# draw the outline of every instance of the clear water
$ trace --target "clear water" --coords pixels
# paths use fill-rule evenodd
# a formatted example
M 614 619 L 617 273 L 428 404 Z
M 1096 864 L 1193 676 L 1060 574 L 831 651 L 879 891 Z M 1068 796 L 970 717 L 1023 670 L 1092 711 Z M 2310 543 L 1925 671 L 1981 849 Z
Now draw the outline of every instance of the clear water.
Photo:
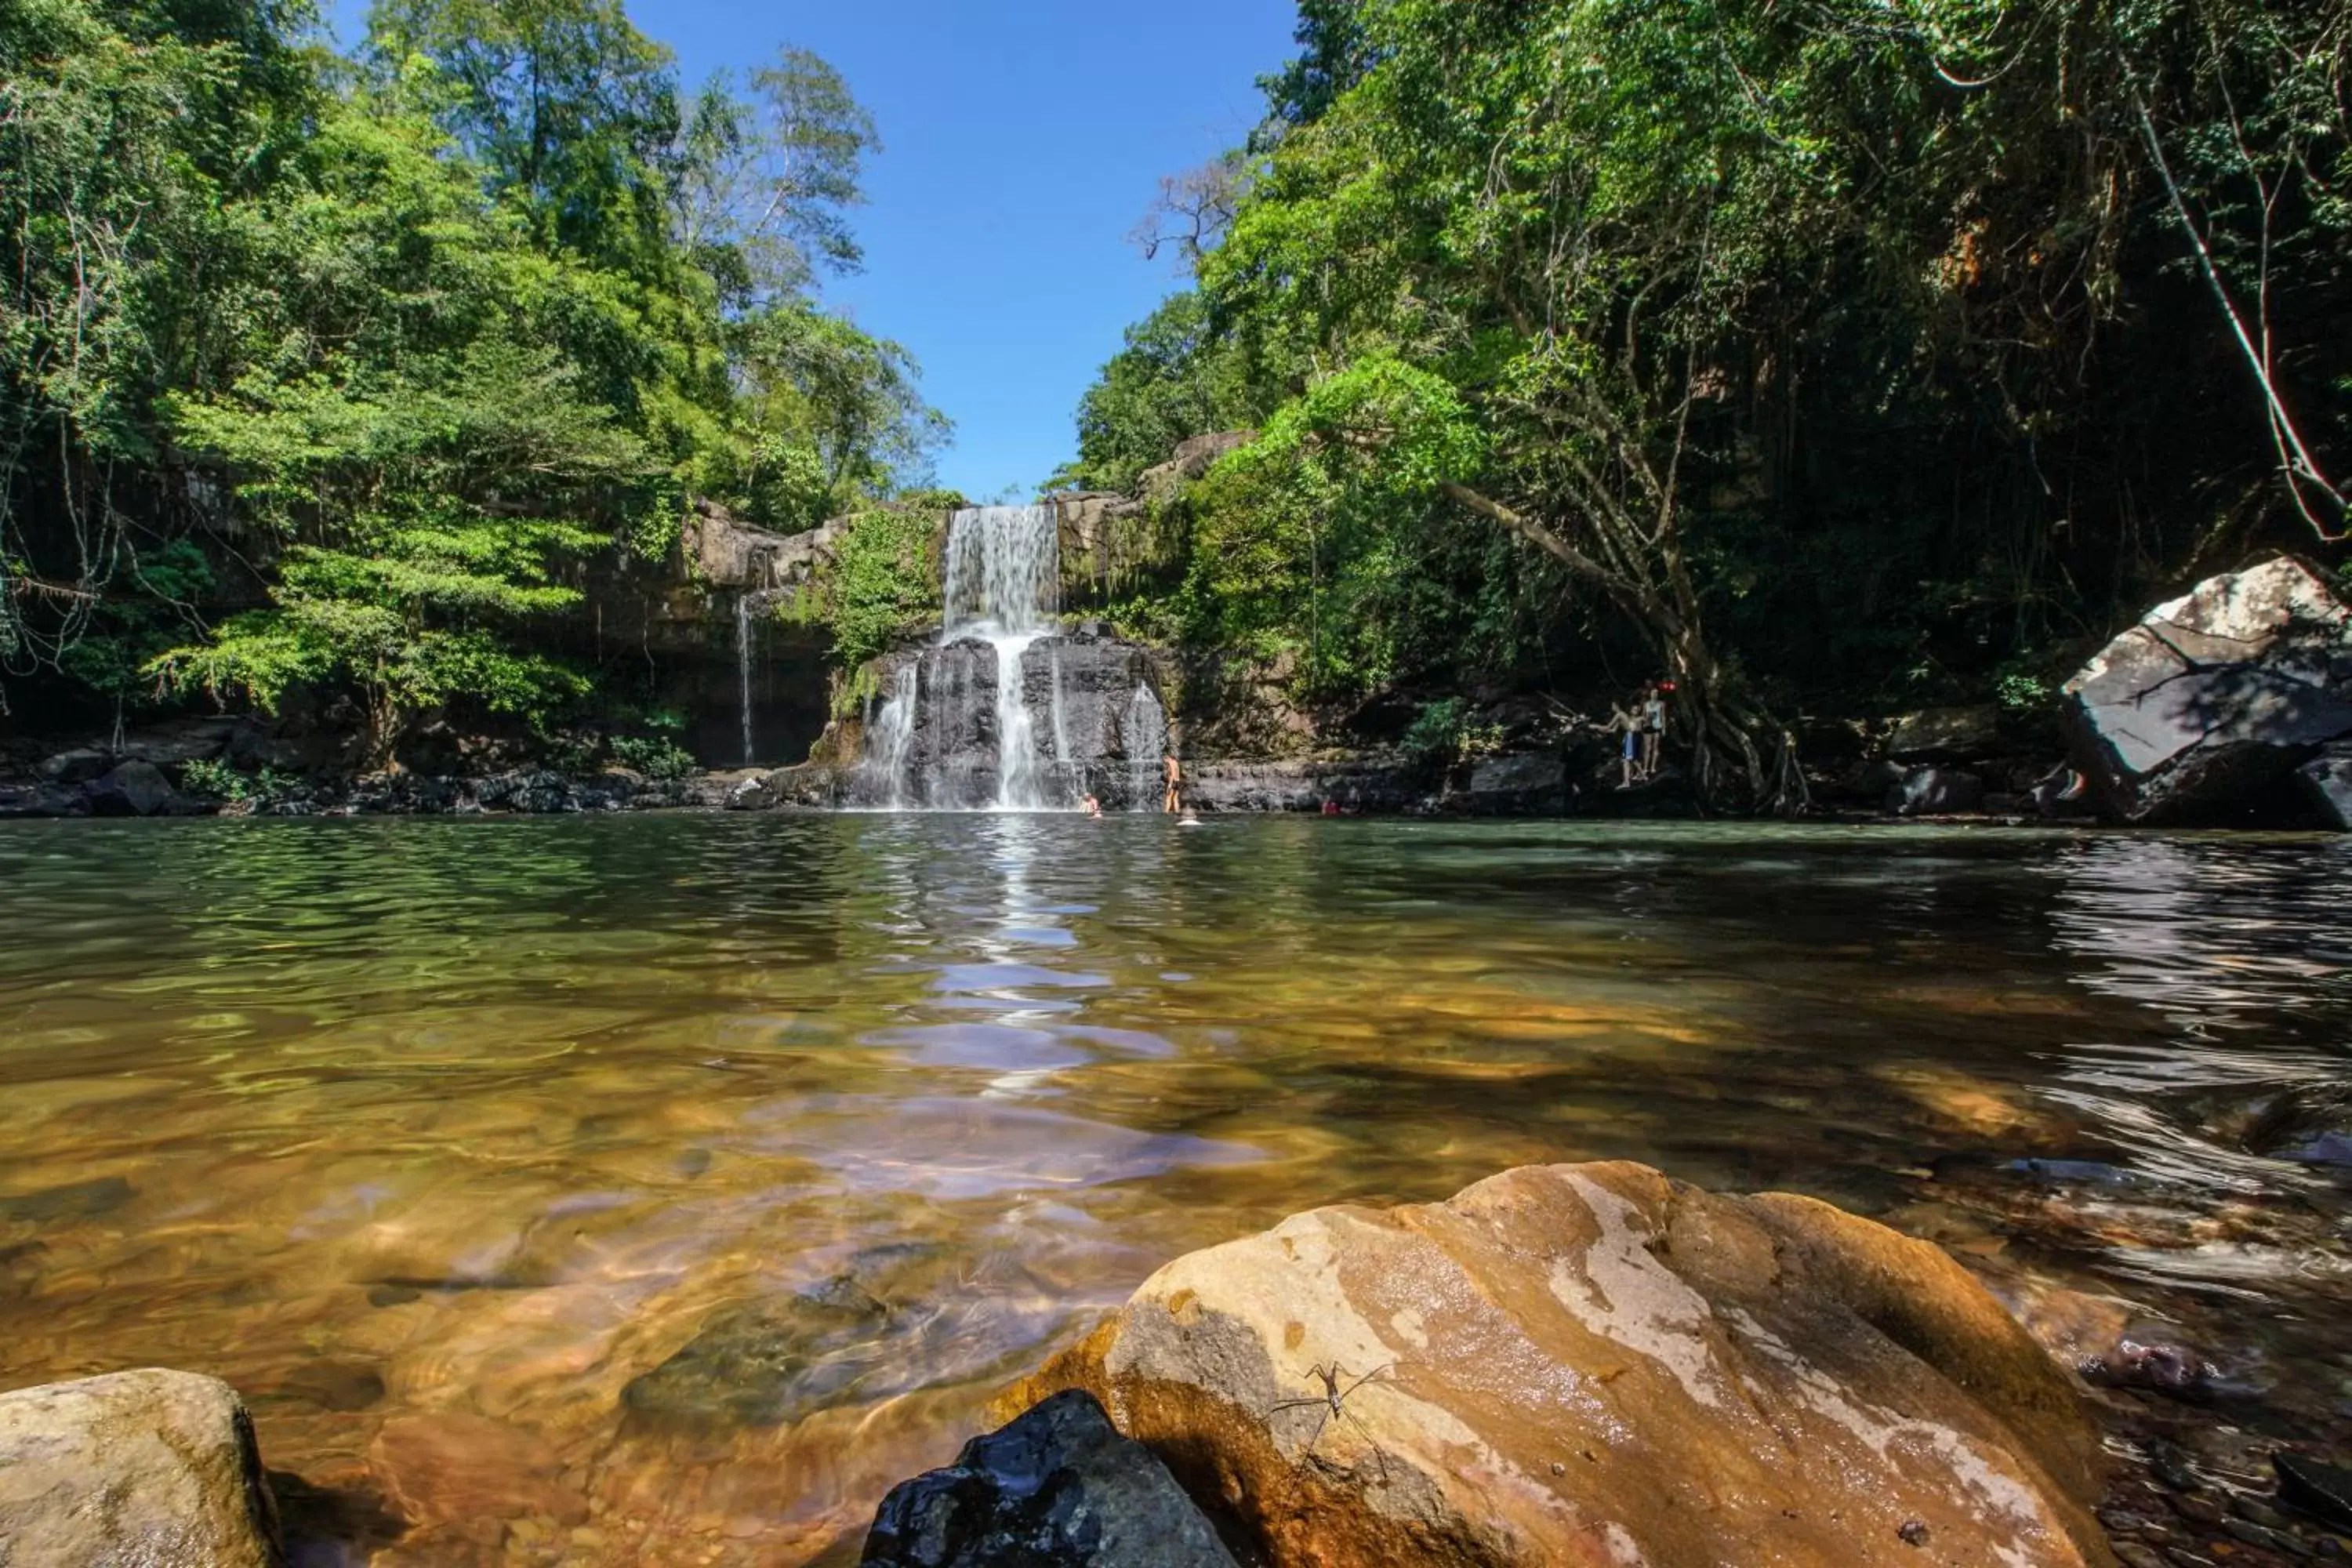
M 2243 1153 L 2218 1127 L 2268 1085 L 2347 1075 L 2352 847 L 2341 841 L 1924 831 L 1251 819 L 1181 832 L 1160 817 L 873 815 L 510 821 L 32 824 L 0 830 L 0 1386 L 158 1363 L 219 1373 L 245 1390 L 313 1563 L 796 1563 L 853 1537 L 888 1483 L 950 1457 L 998 1384 L 1071 1338 L 1166 1258 L 1329 1200 L 1427 1200 L 1522 1161 L 1632 1157 L 1711 1186 L 1799 1189 L 1936 1236 L 1974 1263 L 2116 1293 L 2217 1350 L 2305 1423 L 2352 1395 L 2343 1194 L 2318 1171 Z

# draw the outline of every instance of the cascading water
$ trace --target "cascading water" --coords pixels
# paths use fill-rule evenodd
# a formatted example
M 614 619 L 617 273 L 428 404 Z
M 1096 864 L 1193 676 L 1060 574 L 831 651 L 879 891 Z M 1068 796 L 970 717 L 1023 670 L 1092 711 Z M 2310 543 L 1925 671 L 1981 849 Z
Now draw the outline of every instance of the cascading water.
M 1160 798 L 1160 773 L 1168 734 L 1165 709 L 1149 684 L 1139 681 L 1121 720 L 1121 733 L 1128 758 L 1131 811 L 1141 812 L 1154 809 Z
M 1058 595 L 1058 518 L 1054 507 L 1034 506 L 965 509 L 951 519 L 946 565 L 946 612 L 942 645 L 975 637 L 991 645 L 995 656 L 994 727 L 997 755 L 996 809 L 1039 810 L 1058 803 L 1049 800 L 1051 772 L 1039 752 L 1025 692 L 1024 657 L 1037 639 L 1051 631 Z M 1058 706 L 1058 690 L 1048 700 Z
M 752 714 L 751 640 L 751 635 L 750 594 L 739 594 L 736 600 L 740 704 L 742 763 L 748 768 L 754 763 L 754 744 Z
M 1057 512 L 1051 507 L 969 508 L 952 517 L 946 544 L 944 626 L 928 645 L 894 651 L 875 668 L 881 688 L 866 710 L 862 757 L 838 785 L 846 803 L 871 808 L 1039 810 L 1072 808 L 1090 787 L 1115 808 L 1132 784 L 1135 798 L 1154 805 L 1166 722 L 1145 650 L 1092 626 L 1065 633 L 1055 620 L 1060 576 Z
M 920 668 L 914 661 L 902 665 L 894 676 L 892 694 L 880 704 L 869 724 L 866 763 L 876 792 L 891 810 L 906 809 L 910 803 L 908 767 L 917 724 Z

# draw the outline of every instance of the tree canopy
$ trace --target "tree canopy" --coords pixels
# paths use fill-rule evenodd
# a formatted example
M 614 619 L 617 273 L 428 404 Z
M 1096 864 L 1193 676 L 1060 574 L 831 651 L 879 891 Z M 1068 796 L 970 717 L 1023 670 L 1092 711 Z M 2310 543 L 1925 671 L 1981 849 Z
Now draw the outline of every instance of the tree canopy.
M 304 684 L 360 695 L 379 755 L 422 713 L 453 700 L 541 719 L 584 693 L 586 676 L 540 651 L 532 625 L 577 600 L 582 563 L 614 551 L 667 552 L 693 498 L 798 528 L 922 482 L 946 425 L 921 399 L 910 357 L 822 309 L 817 276 L 857 263 L 847 219 L 874 126 L 829 65 L 790 47 L 740 85 L 721 79 L 682 107 L 671 58 L 611 0 L 381 0 L 354 61 L 330 53 L 304 6 L 278 0 L 31 0 L 0 16 L 0 236 L 12 284 L 0 316 L 0 687 L 76 680 L 121 702 L 200 688 L 271 706 Z
M 2158 587 L 2259 545 L 2328 552 L 2341 540 L 2352 442 L 2345 184 L 2352 174 L 2347 11 L 2339 0 L 2139 0 L 2067 7 L 1935 0 L 1784 6 L 1754 0 L 1545 0 L 1506 5 L 1363 0 L 1301 5 L 1300 56 L 1265 82 L 1269 108 L 1229 230 L 1199 256 L 1196 289 L 1139 327 L 1080 408 L 1080 469 L 1110 479 L 1170 435 L 1263 422 L 1264 434 L 1196 490 L 1185 598 L 1315 690 L 1339 696 L 1402 681 L 1553 680 L 1623 634 L 1676 684 L 1702 770 L 1752 799 L 1779 790 L 1777 710 L 1822 697 L 1895 702 L 2026 686 Z

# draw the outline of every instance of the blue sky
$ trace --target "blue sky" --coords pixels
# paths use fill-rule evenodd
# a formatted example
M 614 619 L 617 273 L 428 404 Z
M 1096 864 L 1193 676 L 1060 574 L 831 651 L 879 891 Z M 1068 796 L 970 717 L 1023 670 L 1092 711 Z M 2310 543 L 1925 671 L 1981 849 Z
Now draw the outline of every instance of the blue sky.
M 1012 489 L 1022 500 L 1073 452 L 1075 404 L 1123 331 L 1181 281 L 1167 262 L 1145 262 L 1124 237 L 1152 200 L 1158 176 L 1196 164 L 1243 139 L 1259 114 L 1254 79 L 1287 58 L 1296 13 L 1289 0 L 891 0 L 747 5 L 719 0 L 631 0 L 638 27 L 673 47 L 689 86 L 721 66 L 746 66 L 786 41 L 814 49 L 838 68 L 877 121 L 885 150 L 867 171 L 868 205 L 855 216 L 867 269 L 826 285 L 825 299 L 868 331 L 905 344 L 923 366 L 925 395 L 957 422 L 956 440 L 939 460 L 939 479 L 981 500 Z M 357 35 L 365 0 L 333 0 L 332 13 L 346 41 Z

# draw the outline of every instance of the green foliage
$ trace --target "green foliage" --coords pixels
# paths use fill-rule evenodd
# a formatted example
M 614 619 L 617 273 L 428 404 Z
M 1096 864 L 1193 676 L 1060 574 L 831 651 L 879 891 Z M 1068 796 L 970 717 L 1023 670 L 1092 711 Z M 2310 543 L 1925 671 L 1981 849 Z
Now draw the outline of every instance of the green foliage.
M 739 96 L 730 72 L 714 77 L 695 98 L 669 165 L 677 236 L 688 255 L 719 286 L 722 301 L 732 307 L 754 307 L 792 294 L 812 283 L 819 268 L 851 272 L 862 264 L 862 254 L 848 226 L 845 212 L 863 200 L 859 182 L 865 155 L 880 149 L 875 124 L 834 67 L 807 50 L 785 47 L 768 64 L 749 73 L 750 100 Z
M 1473 723 L 1471 703 L 1456 695 L 1422 704 L 1399 743 L 1406 757 L 1426 773 L 1440 773 L 1459 763 L 1496 753 L 1502 749 L 1504 732 L 1498 725 Z
M 773 526 L 802 529 L 921 480 L 946 423 L 921 401 L 908 356 L 818 308 L 805 292 L 817 272 L 857 264 L 846 217 L 875 131 L 837 72 L 801 49 L 708 88 L 682 112 L 668 52 L 636 31 L 617 0 L 381 0 L 356 70 L 308 42 L 312 12 L 298 0 L 28 0 L 0 16 L 0 679 L 57 679 L 119 700 L 203 689 L 273 707 L 304 686 L 362 696 L 382 753 L 425 711 L 450 703 L 546 720 L 581 699 L 586 678 L 539 651 L 597 558 L 618 548 L 661 559 L 697 494 Z
M 201 798 L 233 802 L 263 801 L 282 797 L 289 792 L 296 782 L 266 766 L 254 774 L 242 773 L 225 759 L 200 759 L 185 763 L 182 771 L 181 788 Z
M 1127 330 L 1125 347 L 1108 364 L 1082 399 L 1077 417 L 1079 457 L 1054 483 L 1123 492 L 1131 489 L 1141 470 L 1166 461 L 1178 442 L 1193 436 L 1244 426 L 1255 422 L 1245 368 L 1238 355 L 1211 331 L 1205 302 L 1196 291 L 1173 295 L 1143 321 Z
M 2048 7 L 1843 0 L 1795 9 L 1758 0 L 1545 0 L 1495 6 L 1432 0 L 1307 0 L 1295 61 L 1265 82 L 1269 115 L 1232 226 L 1197 262 L 1197 288 L 1138 326 L 1081 405 L 1079 480 L 1126 483 L 1184 433 L 1248 422 L 1265 435 L 1190 494 L 1184 586 L 1132 614 L 1289 671 L 1305 691 L 1336 696 L 1398 682 L 1600 680 L 1598 651 L 1614 647 L 1675 671 L 1709 742 L 1734 752 L 1767 732 L 1752 694 L 1797 688 L 1863 703 L 1896 698 L 1915 668 L 1940 689 L 2031 699 L 2023 676 L 2190 574 L 2340 522 L 2319 479 L 2352 473 L 2352 116 L 2340 91 L 2352 14 L 2344 0 L 2101 0 L 2053 26 Z M 2222 306 L 2194 261 L 2193 227 L 2315 462 L 2302 473 Z M 2158 151 L 2183 187 L 2170 201 Z
M 864 511 L 848 519 L 835 546 L 835 563 L 822 587 L 822 619 L 834 636 L 835 663 L 853 669 L 887 650 L 894 642 L 938 618 L 941 610 L 932 551 L 939 533 L 939 518 L 934 512 L 895 507 Z
M 2008 667 L 1997 674 L 1993 687 L 1994 697 L 2001 707 L 2013 712 L 2037 712 L 2047 709 L 2057 692 L 2049 679 L 2030 670 Z
M 695 758 L 670 735 L 656 735 L 648 737 L 615 736 L 609 741 L 614 758 L 623 765 L 653 780 L 672 780 L 690 775 L 698 766 Z

